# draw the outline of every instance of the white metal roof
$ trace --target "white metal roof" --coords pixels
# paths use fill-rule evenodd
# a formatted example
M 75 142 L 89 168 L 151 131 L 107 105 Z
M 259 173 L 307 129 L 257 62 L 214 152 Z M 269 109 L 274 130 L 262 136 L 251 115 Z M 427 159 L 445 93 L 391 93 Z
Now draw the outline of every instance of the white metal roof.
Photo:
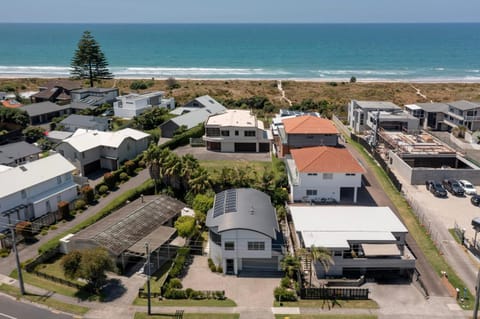
M 412 110 L 420 110 L 423 109 L 419 106 L 415 104 L 407 104 L 406 103 L 405 108 Z
M 139 140 L 149 136 L 149 134 L 136 130 L 128 128 L 126 128 L 119 131 L 113 132 L 105 132 L 93 130 L 77 129 L 73 135 L 69 138 L 65 139 L 64 142 L 69 144 L 77 150 L 77 151 L 82 152 L 99 146 L 118 147 L 125 139 L 129 137 L 135 140 Z
M 1 172 L 0 173 L 0 198 L 20 191 L 41 183 L 45 181 L 73 171 L 76 169 L 69 161 L 59 154 L 56 154 Z
M 296 231 L 301 232 L 307 247 L 313 245 L 318 246 L 335 248 L 348 247 L 348 240 L 367 240 L 371 241 L 382 240 L 396 240 L 391 232 L 407 232 L 406 228 L 389 207 L 340 206 L 290 206 L 289 208 L 292 216 Z
M 213 115 L 208 118 L 206 125 L 221 126 L 247 127 L 257 127 L 264 130 L 263 122 L 256 119 L 255 115 L 251 113 L 251 111 L 247 110 L 231 109 L 222 114 Z

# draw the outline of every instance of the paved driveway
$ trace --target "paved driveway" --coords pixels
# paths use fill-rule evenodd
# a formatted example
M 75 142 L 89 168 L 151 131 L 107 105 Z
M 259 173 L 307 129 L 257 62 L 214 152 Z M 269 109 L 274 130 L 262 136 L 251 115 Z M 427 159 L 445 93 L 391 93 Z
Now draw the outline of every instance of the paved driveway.
M 227 297 L 234 300 L 239 307 L 272 307 L 273 303 L 273 289 L 280 284 L 280 278 L 241 278 L 230 275 L 223 275 L 216 273 L 212 273 L 208 267 L 207 257 L 203 256 L 195 256 L 192 264 L 189 268 L 187 275 L 182 281 L 184 289 L 189 288 L 200 290 L 224 290 Z
M 199 147 L 183 146 L 174 150 L 175 153 L 180 156 L 187 154 L 191 154 L 199 160 L 218 160 L 241 161 L 263 161 L 267 162 L 271 161 L 271 157 L 270 153 L 224 153 L 212 151 L 207 150 L 205 147 Z

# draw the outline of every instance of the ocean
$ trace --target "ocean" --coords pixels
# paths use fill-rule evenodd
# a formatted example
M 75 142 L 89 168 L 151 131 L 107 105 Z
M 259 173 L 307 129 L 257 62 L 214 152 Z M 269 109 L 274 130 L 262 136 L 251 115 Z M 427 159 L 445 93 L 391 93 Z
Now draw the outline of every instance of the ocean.
M 348 81 L 353 75 L 359 81 L 379 81 L 474 82 L 480 80 L 480 24 L 466 24 L 0 24 L 0 77 L 69 77 L 69 65 L 77 44 L 84 30 L 90 30 L 101 46 L 109 62 L 111 70 L 117 78 L 164 78 L 168 77 L 214 79 L 283 79 Z

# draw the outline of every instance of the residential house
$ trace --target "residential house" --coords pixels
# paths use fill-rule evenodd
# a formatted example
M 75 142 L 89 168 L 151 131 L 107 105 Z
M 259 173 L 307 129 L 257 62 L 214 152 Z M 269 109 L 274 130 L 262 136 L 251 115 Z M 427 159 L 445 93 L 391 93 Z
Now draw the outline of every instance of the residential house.
M 73 163 L 80 171 L 83 176 L 103 168 L 109 170 L 114 170 L 118 169 L 123 161 L 135 158 L 139 154 L 145 150 L 148 146 L 150 135 L 134 129 L 127 128 L 113 132 L 104 132 L 92 130 L 77 129 L 72 136 L 62 141 L 55 149 Z
M 333 262 L 327 272 L 319 262 L 315 262 L 315 272 L 319 278 L 332 277 L 352 277 L 357 278 L 361 275 L 368 277 L 373 277 L 392 274 L 410 276 L 415 270 L 415 257 L 410 251 L 406 244 L 407 229 L 389 207 L 330 206 L 298 206 L 290 205 L 288 209 L 292 217 L 294 230 L 291 232 L 296 235 L 301 248 L 320 247 L 328 249 L 331 253 Z
M 272 205 L 269 196 L 257 190 L 249 188 L 231 189 L 216 194 L 213 208 L 207 212 L 206 225 L 209 229 L 209 255 L 213 262 L 222 267 L 224 273 L 235 274 L 242 272 L 276 272 L 280 270 L 280 263 L 283 253 L 283 239 L 280 232 L 275 209 Z
M 108 131 L 110 124 L 110 119 L 103 117 L 88 116 L 84 115 L 71 114 L 60 122 L 59 125 L 63 131 L 74 132 L 78 129 L 82 129 L 104 131 Z
M 406 131 L 411 132 L 419 129 L 419 119 L 410 114 L 392 102 L 380 101 L 362 101 L 352 100 L 348 106 L 348 121 L 354 132 L 355 133 L 362 133 L 366 131 L 373 130 L 380 128 L 391 131 Z
M 290 154 L 291 149 L 323 145 L 328 146 L 336 146 L 338 142 L 339 133 L 332 121 L 312 115 L 305 115 L 301 116 L 283 119 L 283 126 L 278 126 L 278 138 L 276 147 L 278 156 L 283 157 L 288 154 Z
M 42 124 L 50 122 L 53 118 L 62 116 L 67 115 L 71 113 L 71 108 L 67 105 L 58 105 L 49 101 L 44 101 L 46 102 L 35 103 L 28 105 L 20 107 L 22 110 L 26 111 L 29 117 L 31 125 L 35 125 Z
M 270 131 L 265 129 L 262 121 L 257 120 L 256 116 L 249 110 L 228 110 L 224 113 L 210 116 L 205 124 L 205 134 L 203 138 L 206 144 L 208 150 L 224 152 L 270 152 L 270 147 L 271 135 Z
M 39 92 L 30 96 L 32 103 L 37 103 L 49 101 L 53 103 L 64 104 L 68 104 L 71 100 L 71 91 L 76 89 L 80 89 L 81 85 L 77 82 L 69 80 L 51 80 L 41 87 L 39 87 Z
M 71 93 L 71 99 L 72 103 L 84 103 L 90 105 L 93 109 L 97 106 L 101 106 L 101 105 L 106 103 L 111 104 L 119 96 L 119 92 L 118 88 L 99 88 L 96 87 L 92 88 L 87 88 L 72 90 Z
M 23 141 L 19 141 L 21 142 L 12 143 L 0 146 L 0 165 L 12 166 L 12 167 L 24 164 L 39 159 L 39 156 L 42 150 L 35 146 Z
M 347 149 L 342 147 L 320 146 L 290 150 L 291 155 L 286 158 L 288 177 L 290 188 L 291 199 L 295 202 L 300 201 L 317 202 L 327 201 L 333 199 L 337 202 L 344 201 L 356 203 L 358 191 L 361 187 L 362 183 L 362 175 L 365 172 L 358 162 Z
M 176 230 L 173 226 L 186 204 L 166 195 L 156 195 L 154 196 L 143 196 L 136 200 L 127 204 L 118 210 L 85 229 L 75 234 L 61 240 L 61 249 L 65 253 L 75 250 L 102 247 L 114 258 L 119 269 L 126 271 L 136 266 L 142 258 L 146 263 L 146 251 L 145 244 L 148 243 L 150 256 L 150 268 L 151 274 L 174 255 L 177 249 L 185 244 L 185 240 L 176 236 Z
M 227 109 L 222 105 L 209 96 L 205 95 L 197 98 L 184 105 L 190 109 L 190 111 L 169 120 L 161 124 L 160 126 L 162 137 L 172 138 L 176 131 L 181 128 L 190 129 L 198 125 L 203 123 L 212 115 L 224 113 Z
M 163 98 L 165 92 L 159 91 L 150 93 L 142 94 L 130 94 L 118 97 L 117 96 L 117 100 L 113 103 L 115 116 L 125 118 L 132 118 L 141 114 L 147 110 L 153 107 L 164 107 L 168 109 L 172 109 L 175 107 L 174 98 L 167 99 Z
M 77 185 L 73 182 L 72 172 L 76 169 L 73 165 L 59 154 L 55 154 L 50 156 L 15 167 L 0 172 L 0 219 L 0 231 L 5 231 L 8 224 L 14 224 L 24 220 L 32 220 L 40 217 L 50 212 L 56 211 L 58 202 L 63 201 L 72 202 L 77 196 Z

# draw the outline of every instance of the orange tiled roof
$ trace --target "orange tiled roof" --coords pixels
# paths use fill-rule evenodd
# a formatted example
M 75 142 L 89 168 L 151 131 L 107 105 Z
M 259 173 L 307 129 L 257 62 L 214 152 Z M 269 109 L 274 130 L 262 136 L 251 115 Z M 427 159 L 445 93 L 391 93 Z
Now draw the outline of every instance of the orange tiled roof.
M 293 149 L 290 151 L 295 162 L 297 168 L 299 172 L 308 173 L 317 173 L 321 172 L 332 173 L 364 173 L 364 170 L 358 162 L 346 148 L 342 148 L 326 146 L 319 146 L 315 147 L 311 147 L 298 149 Z
M 332 121 L 322 118 L 308 115 L 291 118 L 283 120 L 284 127 L 287 134 L 338 134 L 338 131 L 334 125 Z
M 22 104 L 15 100 L 5 100 L 1 102 L 4 107 L 11 108 L 17 108 L 22 106 Z

